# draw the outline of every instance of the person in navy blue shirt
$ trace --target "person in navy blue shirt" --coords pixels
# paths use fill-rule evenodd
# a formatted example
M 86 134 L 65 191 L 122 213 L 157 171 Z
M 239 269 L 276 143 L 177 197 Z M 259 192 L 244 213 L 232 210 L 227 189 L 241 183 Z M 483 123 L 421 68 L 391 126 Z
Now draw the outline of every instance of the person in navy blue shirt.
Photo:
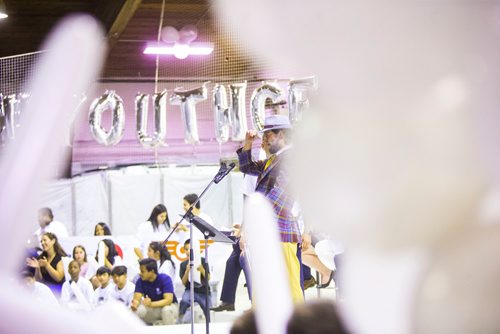
M 131 309 L 146 323 L 150 325 L 162 325 L 175 324 L 178 316 L 178 306 L 171 277 L 165 274 L 159 273 L 156 260 L 147 258 L 140 261 L 140 277 L 136 283 L 134 295 L 131 305 Z

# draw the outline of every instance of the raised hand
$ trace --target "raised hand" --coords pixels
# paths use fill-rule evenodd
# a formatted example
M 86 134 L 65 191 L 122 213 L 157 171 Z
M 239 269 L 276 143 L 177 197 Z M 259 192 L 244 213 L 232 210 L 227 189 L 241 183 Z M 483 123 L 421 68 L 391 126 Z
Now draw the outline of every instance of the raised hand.
M 250 150 L 252 147 L 253 142 L 255 139 L 257 135 L 257 132 L 254 130 L 248 130 L 246 133 L 244 147 L 243 145 L 243 150 Z
M 40 266 L 39 261 L 35 258 L 28 258 L 26 259 L 26 263 L 29 267 L 36 268 L 40 268 Z
M 40 267 L 46 267 L 48 264 L 47 258 L 45 257 L 42 258 L 38 260 L 39 266 Z
M 134 298 L 131 302 L 130 307 L 133 311 L 136 311 L 139 305 L 139 301 L 135 299 Z

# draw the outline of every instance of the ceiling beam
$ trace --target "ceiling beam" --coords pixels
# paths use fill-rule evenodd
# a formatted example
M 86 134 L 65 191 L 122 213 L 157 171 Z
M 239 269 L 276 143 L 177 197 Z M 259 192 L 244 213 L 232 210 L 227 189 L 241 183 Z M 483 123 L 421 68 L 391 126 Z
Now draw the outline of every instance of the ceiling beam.
M 108 40 L 108 44 L 109 50 L 112 50 L 114 46 L 118 41 L 121 35 L 125 29 L 128 24 L 130 20 L 134 15 L 143 0 L 125 0 L 119 12 L 109 30 L 107 36 Z

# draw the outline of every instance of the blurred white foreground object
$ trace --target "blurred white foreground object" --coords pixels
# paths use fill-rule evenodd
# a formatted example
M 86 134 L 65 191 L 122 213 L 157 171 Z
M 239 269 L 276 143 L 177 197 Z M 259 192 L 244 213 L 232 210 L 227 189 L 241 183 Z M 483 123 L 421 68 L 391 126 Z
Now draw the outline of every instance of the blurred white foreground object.
M 435 307 L 432 314 L 423 312 L 413 319 L 410 308 L 414 303 L 416 280 L 421 279 L 416 273 L 426 266 L 419 254 L 437 249 L 448 237 L 475 225 L 486 186 L 493 183 L 488 178 L 487 169 L 500 181 L 499 128 L 500 82 L 499 1 L 339 0 L 284 1 L 255 0 L 250 2 L 218 0 L 214 3 L 220 17 L 254 51 L 279 70 L 283 77 L 299 75 L 318 75 L 319 93 L 311 102 L 311 109 L 303 114 L 302 122 L 296 124 L 291 179 L 300 197 L 304 215 L 316 230 L 324 231 L 344 244 L 347 250 L 341 277 L 349 304 L 339 306 L 354 326 L 356 333 L 408 333 L 414 321 L 435 325 L 427 333 L 439 332 L 440 322 L 447 327 L 447 307 Z M 477 323 L 477 329 L 468 328 L 469 333 L 481 332 L 484 310 L 470 295 L 464 294 L 470 300 L 460 300 L 456 305 L 473 303 L 468 316 L 469 324 Z M 477 287 L 489 282 L 487 277 L 477 274 Z M 497 251 L 496 256 L 490 263 L 499 263 Z
M 246 244 L 246 251 L 249 260 L 252 276 L 253 304 L 254 302 L 259 333 L 266 334 L 281 334 L 286 332 L 286 325 L 293 310 L 293 306 L 286 268 L 276 220 L 276 216 L 269 201 L 262 195 L 255 192 L 246 199 L 244 207 L 244 222 L 243 226 Z
M 434 256 L 424 275 L 416 294 L 413 333 L 465 334 L 470 333 L 500 333 L 500 272 L 498 256 L 500 252 L 500 227 L 496 225 L 465 229 L 454 235 L 436 249 Z
M 48 50 L 43 54 L 30 87 L 31 98 L 24 115 L 17 139 L 7 146 L 0 163 L 0 173 L 3 177 L 0 189 L 0 210 L 2 217 L 0 228 L 0 244 L 9 251 L 0 254 L 0 281 L 2 301 L 0 311 L 3 320 L 0 324 L 0 333 L 75 333 L 79 334 L 98 333 L 104 328 L 112 328 L 115 332 L 140 333 L 141 325 L 128 310 L 123 312 L 124 307 L 112 306 L 99 312 L 101 317 L 91 313 L 83 315 L 42 307 L 12 284 L 11 278 L 22 280 L 18 271 L 23 262 L 23 247 L 30 228 L 29 219 L 36 211 L 42 187 L 47 180 L 54 161 L 61 161 L 59 146 L 64 144 L 64 133 L 69 126 L 73 113 L 79 101 L 73 97 L 84 92 L 95 79 L 102 65 L 105 49 L 102 29 L 91 16 L 75 16 L 65 19 L 56 29 L 42 49 Z
M 59 148 L 64 144 L 64 135 L 72 120 L 73 113 L 79 101 L 73 96 L 86 91 L 95 78 L 102 65 L 104 52 L 103 33 L 101 28 L 94 19 L 88 16 L 76 16 L 64 20 L 52 34 L 43 47 L 47 51 L 42 55 L 29 88 L 31 98 L 23 114 L 22 125 L 19 129 L 17 140 L 7 146 L 0 162 L 0 175 L 4 175 L 0 192 L 0 210 L 3 220 L 1 226 L 0 243 L 13 253 L 1 255 L 2 264 L 1 269 L 9 272 L 18 268 L 23 245 L 32 225 L 28 223 L 36 207 L 42 187 L 54 166 L 53 161 L 62 161 Z

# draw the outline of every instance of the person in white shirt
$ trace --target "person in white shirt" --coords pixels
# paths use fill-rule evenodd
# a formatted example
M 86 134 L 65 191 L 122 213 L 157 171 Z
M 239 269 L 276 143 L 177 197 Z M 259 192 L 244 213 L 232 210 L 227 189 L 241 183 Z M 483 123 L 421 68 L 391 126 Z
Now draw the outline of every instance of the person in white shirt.
M 163 273 L 171 277 L 174 282 L 176 275 L 176 269 L 175 264 L 171 258 L 171 256 L 167 249 L 161 242 L 154 241 L 149 244 L 148 251 L 148 257 L 156 260 L 158 267 L 158 272 Z
M 157 204 L 153 209 L 147 221 L 140 224 L 138 227 L 136 235 L 140 245 L 140 247 L 135 247 L 134 250 L 135 253 L 140 260 L 144 258 L 144 254 L 147 254 L 147 249 L 151 241 L 161 241 L 165 240 L 169 233 L 171 229 L 170 222 L 166 206 L 162 204 Z
M 48 286 L 42 283 L 36 281 L 34 271 L 27 270 L 22 272 L 22 276 L 24 277 L 27 290 L 36 302 L 43 303 L 48 306 L 53 307 L 59 307 L 59 303 L 57 299 L 53 293 Z
M 127 280 L 127 267 L 123 266 L 117 266 L 113 268 L 111 273 L 113 280 L 114 284 L 115 284 L 113 289 L 111 292 L 111 299 L 117 300 L 123 303 L 128 307 L 129 307 L 134 295 L 135 289 L 135 284 Z
M 68 265 L 68 269 L 71 279 L 63 284 L 61 294 L 61 304 L 72 310 L 85 310 L 89 311 L 92 307 L 94 298 L 94 291 L 91 283 L 86 279 L 80 277 L 80 264 L 76 260 L 72 260 Z
M 47 207 L 45 207 L 38 210 L 38 220 L 40 228 L 35 231 L 35 235 L 40 243 L 43 233 L 50 232 L 56 235 L 59 239 L 68 237 L 68 232 L 65 225 L 62 222 L 56 221 L 54 219 L 53 213 L 51 209 Z
M 73 249 L 72 256 L 73 254 L 73 259 L 77 261 L 80 265 L 80 276 L 88 280 L 92 279 L 95 275 L 98 267 L 97 261 L 92 257 L 88 257 L 84 246 L 80 245 L 76 245 Z
M 202 219 L 210 225 L 214 227 L 214 223 L 211 217 L 207 214 L 201 211 L 201 204 L 197 194 L 192 193 L 184 196 L 183 201 L 183 207 L 185 211 L 188 211 L 191 206 L 196 202 L 192 210 L 193 215 L 198 217 Z M 194 241 L 199 241 L 204 239 L 203 235 L 199 229 L 195 227 L 193 231 L 193 235 Z
M 99 241 L 95 259 L 100 266 L 105 266 L 111 270 L 115 265 L 122 265 L 122 258 L 118 254 L 113 240 L 109 239 L 104 239 Z
M 111 275 L 111 270 L 105 266 L 101 266 L 97 271 L 96 276 L 101 286 L 94 291 L 94 302 L 96 306 L 102 305 L 107 302 L 110 298 L 111 294 L 114 289 L 114 284 L 110 281 Z

